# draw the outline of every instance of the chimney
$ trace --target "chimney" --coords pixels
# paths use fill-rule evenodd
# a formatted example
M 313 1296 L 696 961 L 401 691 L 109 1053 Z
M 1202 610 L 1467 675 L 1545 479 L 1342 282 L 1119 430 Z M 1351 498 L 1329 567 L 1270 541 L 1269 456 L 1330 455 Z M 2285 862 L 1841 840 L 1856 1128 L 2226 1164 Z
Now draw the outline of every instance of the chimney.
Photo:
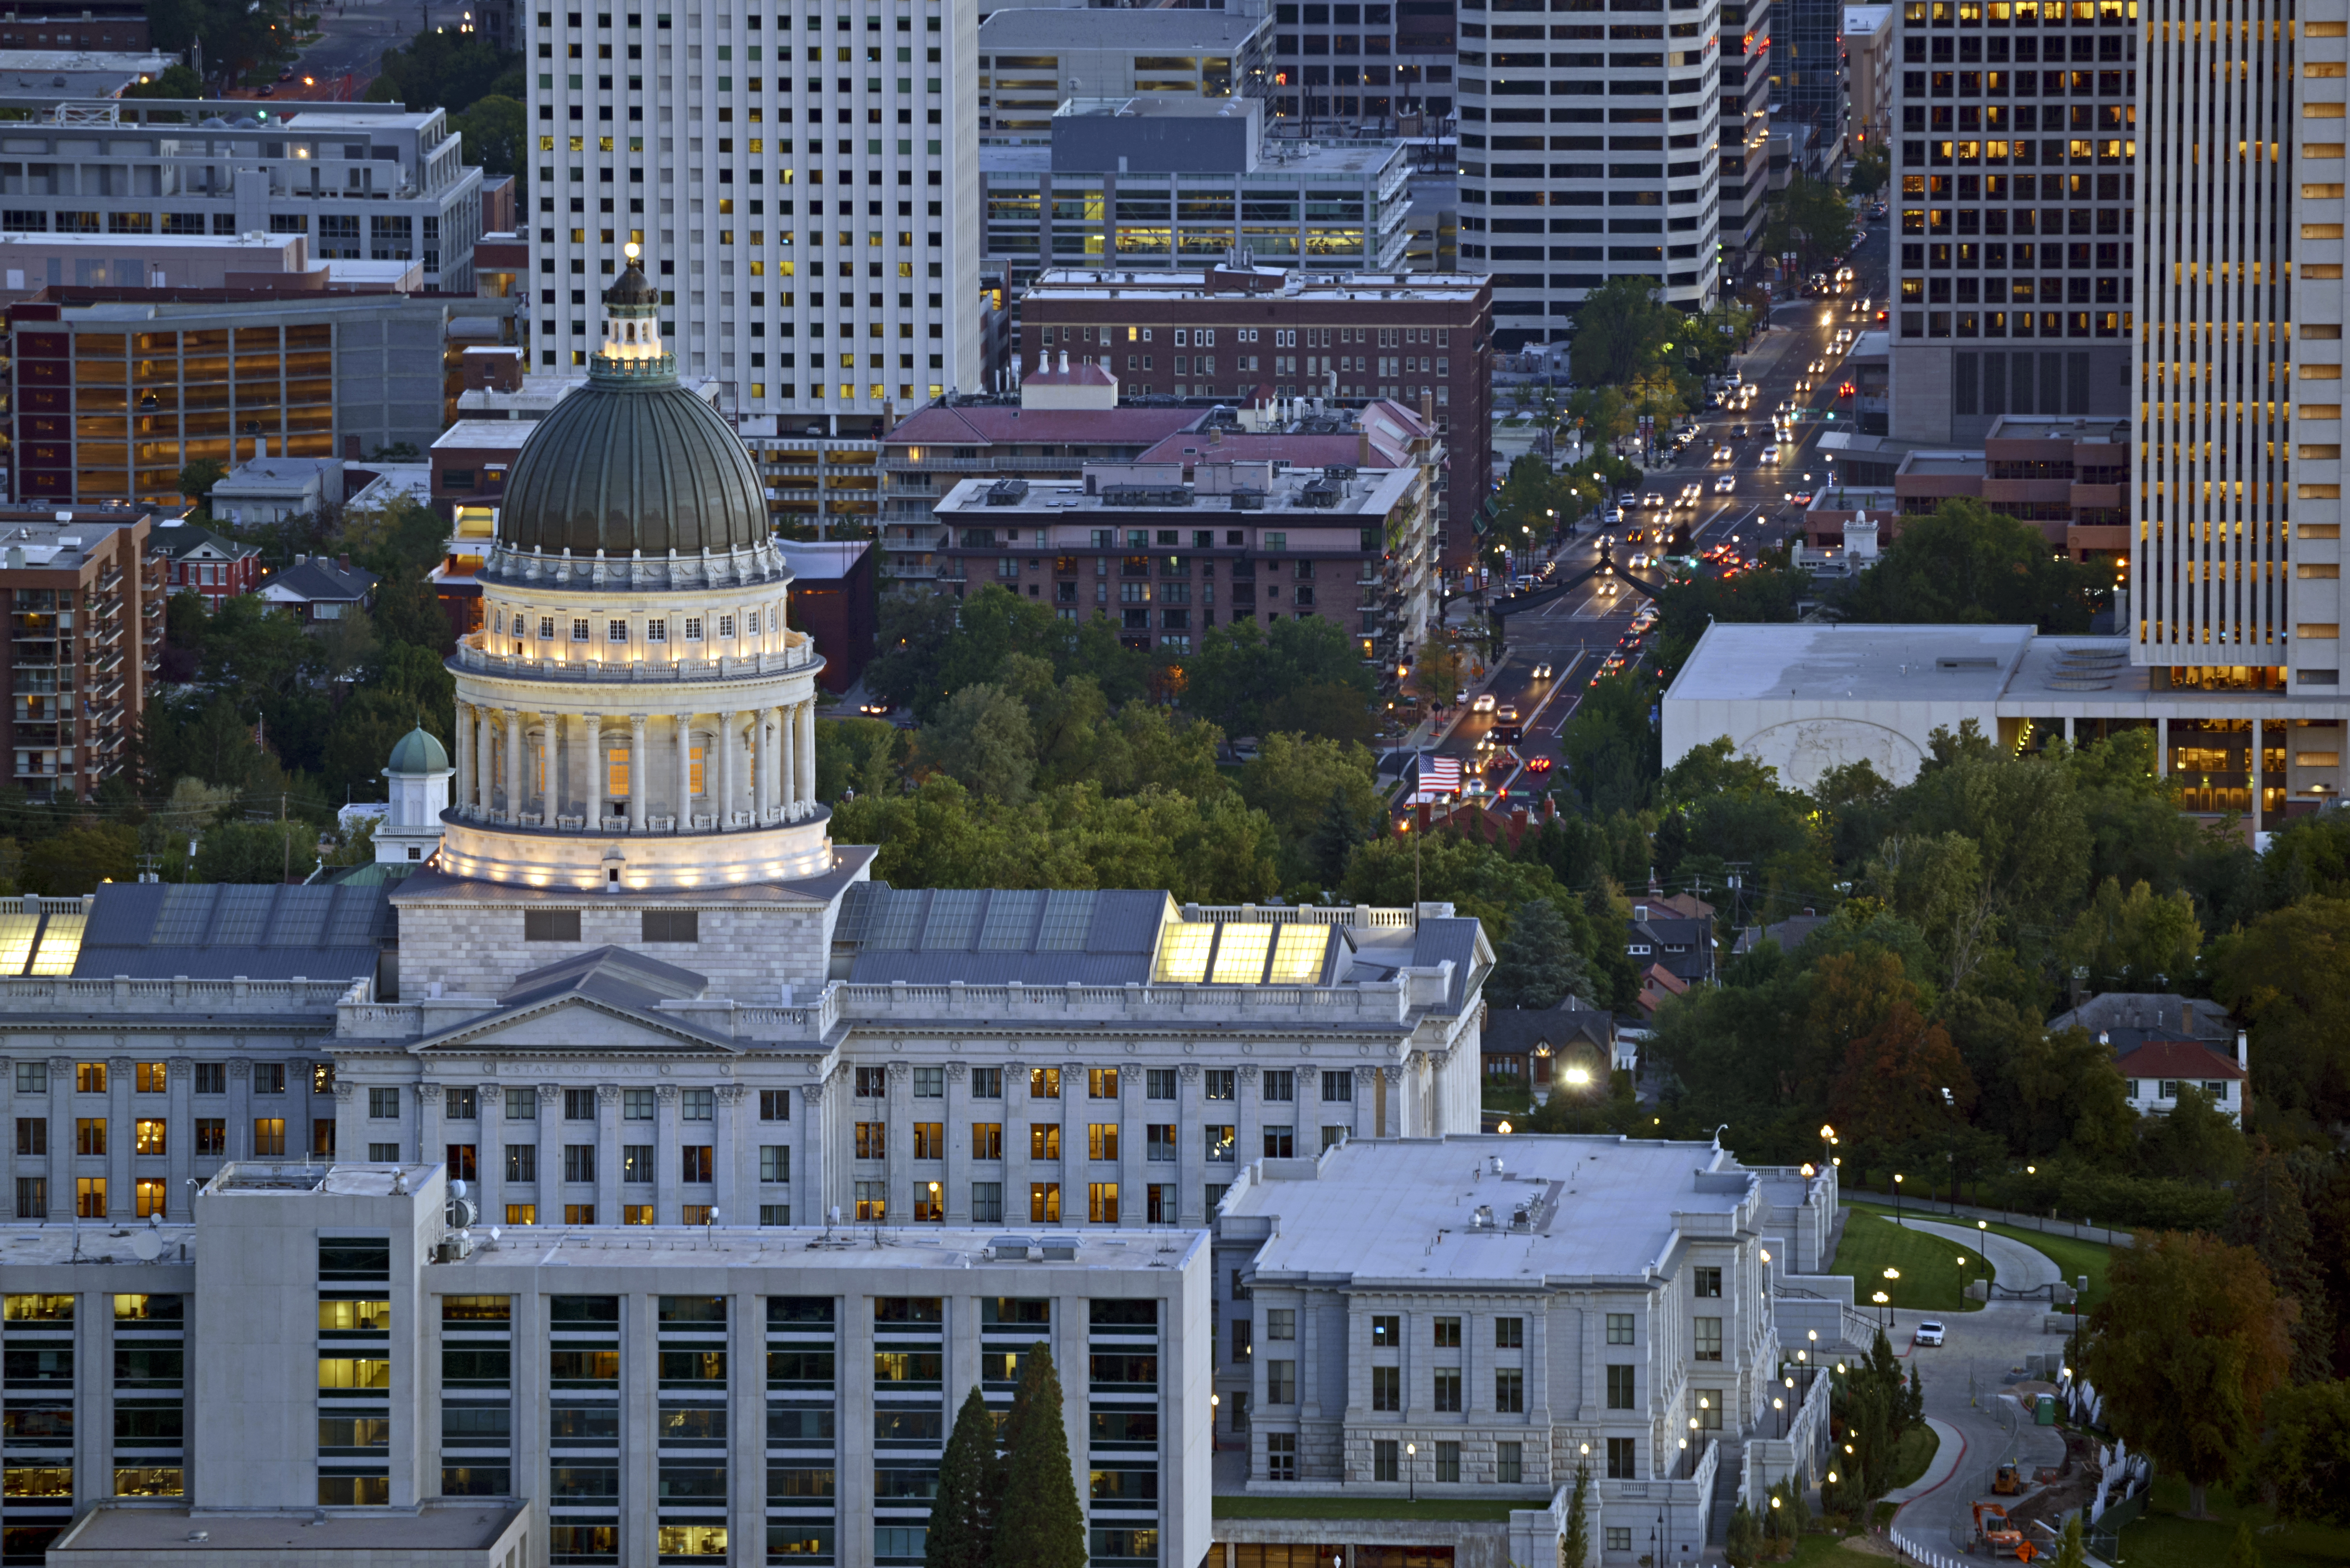
M 1358 429 L 1357 460 L 1358 469 L 1367 469 L 1373 466 L 1373 453 L 1367 430 Z
M 1068 352 L 1065 348 L 1060 354 L 1060 371 L 1065 377 L 1070 373 L 1070 360 Z
M 1209 438 L 1209 443 L 1211 448 L 1221 446 L 1222 439 L 1222 431 L 1220 425 L 1210 428 Z
M 2245 1030 L 2240 1028 L 2236 1033 L 2235 1052 L 2235 1061 L 2240 1070 L 2248 1072 L 2247 1033 Z
M 1420 396 L 1420 416 L 1422 423 L 1430 431 L 1434 431 L 1434 422 L 1432 389 L 1423 387 Z
M 2194 1033 L 2194 1009 L 2191 1002 L 2182 1002 L 2181 1014 L 2181 1033 L 2192 1037 Z
M 1040 375 L 1049 374 L 1051 368 L 1051 354 L 1049 350 L 1040 350 L 1038 365 L 1036 373 Z
M 338 556 L 338 561 L 340 570 L 347 573 L 351 570 L 350 556 L 347 554 L 342 554 Z

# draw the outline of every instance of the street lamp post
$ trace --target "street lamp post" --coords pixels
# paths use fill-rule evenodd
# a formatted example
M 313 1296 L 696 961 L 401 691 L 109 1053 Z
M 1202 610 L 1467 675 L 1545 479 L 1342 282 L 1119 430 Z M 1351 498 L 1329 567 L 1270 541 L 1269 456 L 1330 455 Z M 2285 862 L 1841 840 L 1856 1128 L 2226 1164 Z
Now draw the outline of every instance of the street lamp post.
M 1988 1301 L 1988 1289 L 1992 1272 L 1987 1257 L 1987 1220 L 1978 1220 L 1979 1238 L 1978 1254 L 1981 1266 L 1981 1276 L 1985 1286 L 1986 1301 Z
M 1406 1447 L 1409 1500 L 1416 1503 L 1416 1443 L 1407 1442 Z
M 1897 1228 L 1901 1225 L 1900 1199 L 1904 1175 L 1898 1172 L 1893 1175 L 1894 1189 L 1897 1211 Z

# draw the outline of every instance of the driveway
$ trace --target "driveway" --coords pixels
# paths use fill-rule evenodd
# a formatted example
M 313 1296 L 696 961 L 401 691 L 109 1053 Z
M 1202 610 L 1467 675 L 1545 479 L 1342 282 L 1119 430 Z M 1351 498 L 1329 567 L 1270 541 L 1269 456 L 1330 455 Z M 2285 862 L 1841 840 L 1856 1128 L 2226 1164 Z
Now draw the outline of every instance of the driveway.
M 1990 1259 L 1999 1285 L 2012 1289 L 2040 1289 L 2063 1282 L 2060 1268 L 2045 1254 L 2020 1241 L 1952 1223 L 1906 1217 L 1899 1222 L 1906 1228 L 1920 1231 L 1958 1243 L 1965 1250 Z
M 1903 1503 L 1896 1521 L 1904 1535 L 1937 1552 L 1959 1550 L 1971 1529 L 1971 1503 L 1991 1496 L 1990 1480 L 1997 1464 L 2015 1461 L 2026 1469 L 2062 1463 L 2064 1445 L 2054 1429 L 2037 1428 L 2006 1386 L 2020 1376 L 2024 1355 L 2057 1347 L 2062 1342 L 2042 1331 L 2044 1303 L 1992 1303 L 1977 1312 L 1945 1314 L 1946 1344 L 1939 1347 L 1905 1346 L 1900 1355 L 1919 1368 L 1926 1414 L 1947 1447 L 1954 1434 L 1965 1449 L 1942 1480 L 1922 1478 L 1919 1490 Z M 1913 1222 L 1956 1233 L 1962 1228 Z M 1991 1252 L 1993 1267 L 2004 1270 L 1999 1252 Z M 2022 1276 L 2002 1274 L 2010 1282 Z

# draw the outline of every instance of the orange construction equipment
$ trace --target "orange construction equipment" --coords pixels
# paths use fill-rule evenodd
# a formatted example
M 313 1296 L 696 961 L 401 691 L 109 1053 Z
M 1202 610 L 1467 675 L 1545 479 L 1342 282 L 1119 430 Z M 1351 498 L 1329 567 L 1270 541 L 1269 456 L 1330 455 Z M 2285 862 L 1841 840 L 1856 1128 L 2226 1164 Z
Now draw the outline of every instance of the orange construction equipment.
M 2012 1556 L 2023 1561 L 2030 1561 L 2031 1547 L 2020 1531 L 2012 1526 L 2005 1507 L 1997 1503 L 1979 1502 L 1973 1505 L 1973 1516 L 1978 1538 L 1987 1546 L 1993 1556 Z
M 1997 1495 L 2017 1495 L 2021 1489 L 2020 1473 L 2017 1465 L 2007 1463 L 1997 1467 L 1991 1487 L 1992 1492 Z

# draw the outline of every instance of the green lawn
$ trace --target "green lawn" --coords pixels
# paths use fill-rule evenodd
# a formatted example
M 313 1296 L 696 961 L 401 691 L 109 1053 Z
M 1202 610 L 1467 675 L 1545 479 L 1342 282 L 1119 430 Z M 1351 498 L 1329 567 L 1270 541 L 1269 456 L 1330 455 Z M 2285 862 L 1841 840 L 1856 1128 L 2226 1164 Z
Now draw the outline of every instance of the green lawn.
M 1883 1289 L 1896 1310 L 1956 1312 L 1978 1310 L 1980 1303 L 1966 1301 L 1961 1293 L 1965 1282 L 1980 1274 L 1980 1255 L 1941 1238 L 1896 1226 L 1890 1220 L 1856 1209 L 1848 1219 L 1830 1272 L 1855 1278 L 1855 1304 L 1866 1311 L 1874 1307 L 1873 1293 Z M 1900 1278 L 1888 1282 L 1883 1276 L 1886 1267 L 1898 1269 Z M 1967 1261 L 1963 1267 L 1957 1261 L 1962 1251 Z
M 1988 1227 L 1991 1232 L 2025 1243 L 2047 1256 L 2058 1265 L 2068 1282 L 2085 1273 L 2091 1282 L 2083 1302 L 2083 1311 L 2093 1310 L 2105 1297 L 2112 1249 L 2097 1243 L 1993 1222 Z M 1855 1211 L 1891 1216 L 1891 1206 L 1862 1201 L 1848 1204 Z M 1928 1215 L 1961 1227 L 1972 1226 L 1972 1220 Z
M 1939 1439 L 1929 1427 L 1921 1422 L 1903 1435 L 1898 1449 L 1892 1483 L 1893 1490 L 1912 1484 L 1925 1474 L 1938 1451 Z
M 1513 1509 L 1544 1507 L 1537 1500 L 1521 1502 L 1494 1499 L 1436 1499 L 1419 1501 L 1381 1497 L 1311 1497 L 1291 1498 L 1215 1495 L 1212 1500 L 1213 1517 L 1240 1520 L 1410 1520 L 1506 1522 Z
M 2151 1506 L 2144 1516 L 2123 1530 L 2119 1557 L 2130 1568 L 2208 1568 L 2225 1560 L 2240 1518 L 2249 1518 L 2254 1526 L 2260 1552 L 2269 1568 L 2340 1568 L 2350 1563 L 2350 1531 L 2307 1525 L 2292 1525 L 2272 1529 L 2271 1511 L 2256 1504 L 2241 1511 L 2230 1493 L 2216 1486 L 2209 1492 L 2208 1507 L 2216 1519 L 2205 1522 L 2180 1518 L 2188 1504 L 2185 1482 L 2176 1478 L 2158 1477 Z

